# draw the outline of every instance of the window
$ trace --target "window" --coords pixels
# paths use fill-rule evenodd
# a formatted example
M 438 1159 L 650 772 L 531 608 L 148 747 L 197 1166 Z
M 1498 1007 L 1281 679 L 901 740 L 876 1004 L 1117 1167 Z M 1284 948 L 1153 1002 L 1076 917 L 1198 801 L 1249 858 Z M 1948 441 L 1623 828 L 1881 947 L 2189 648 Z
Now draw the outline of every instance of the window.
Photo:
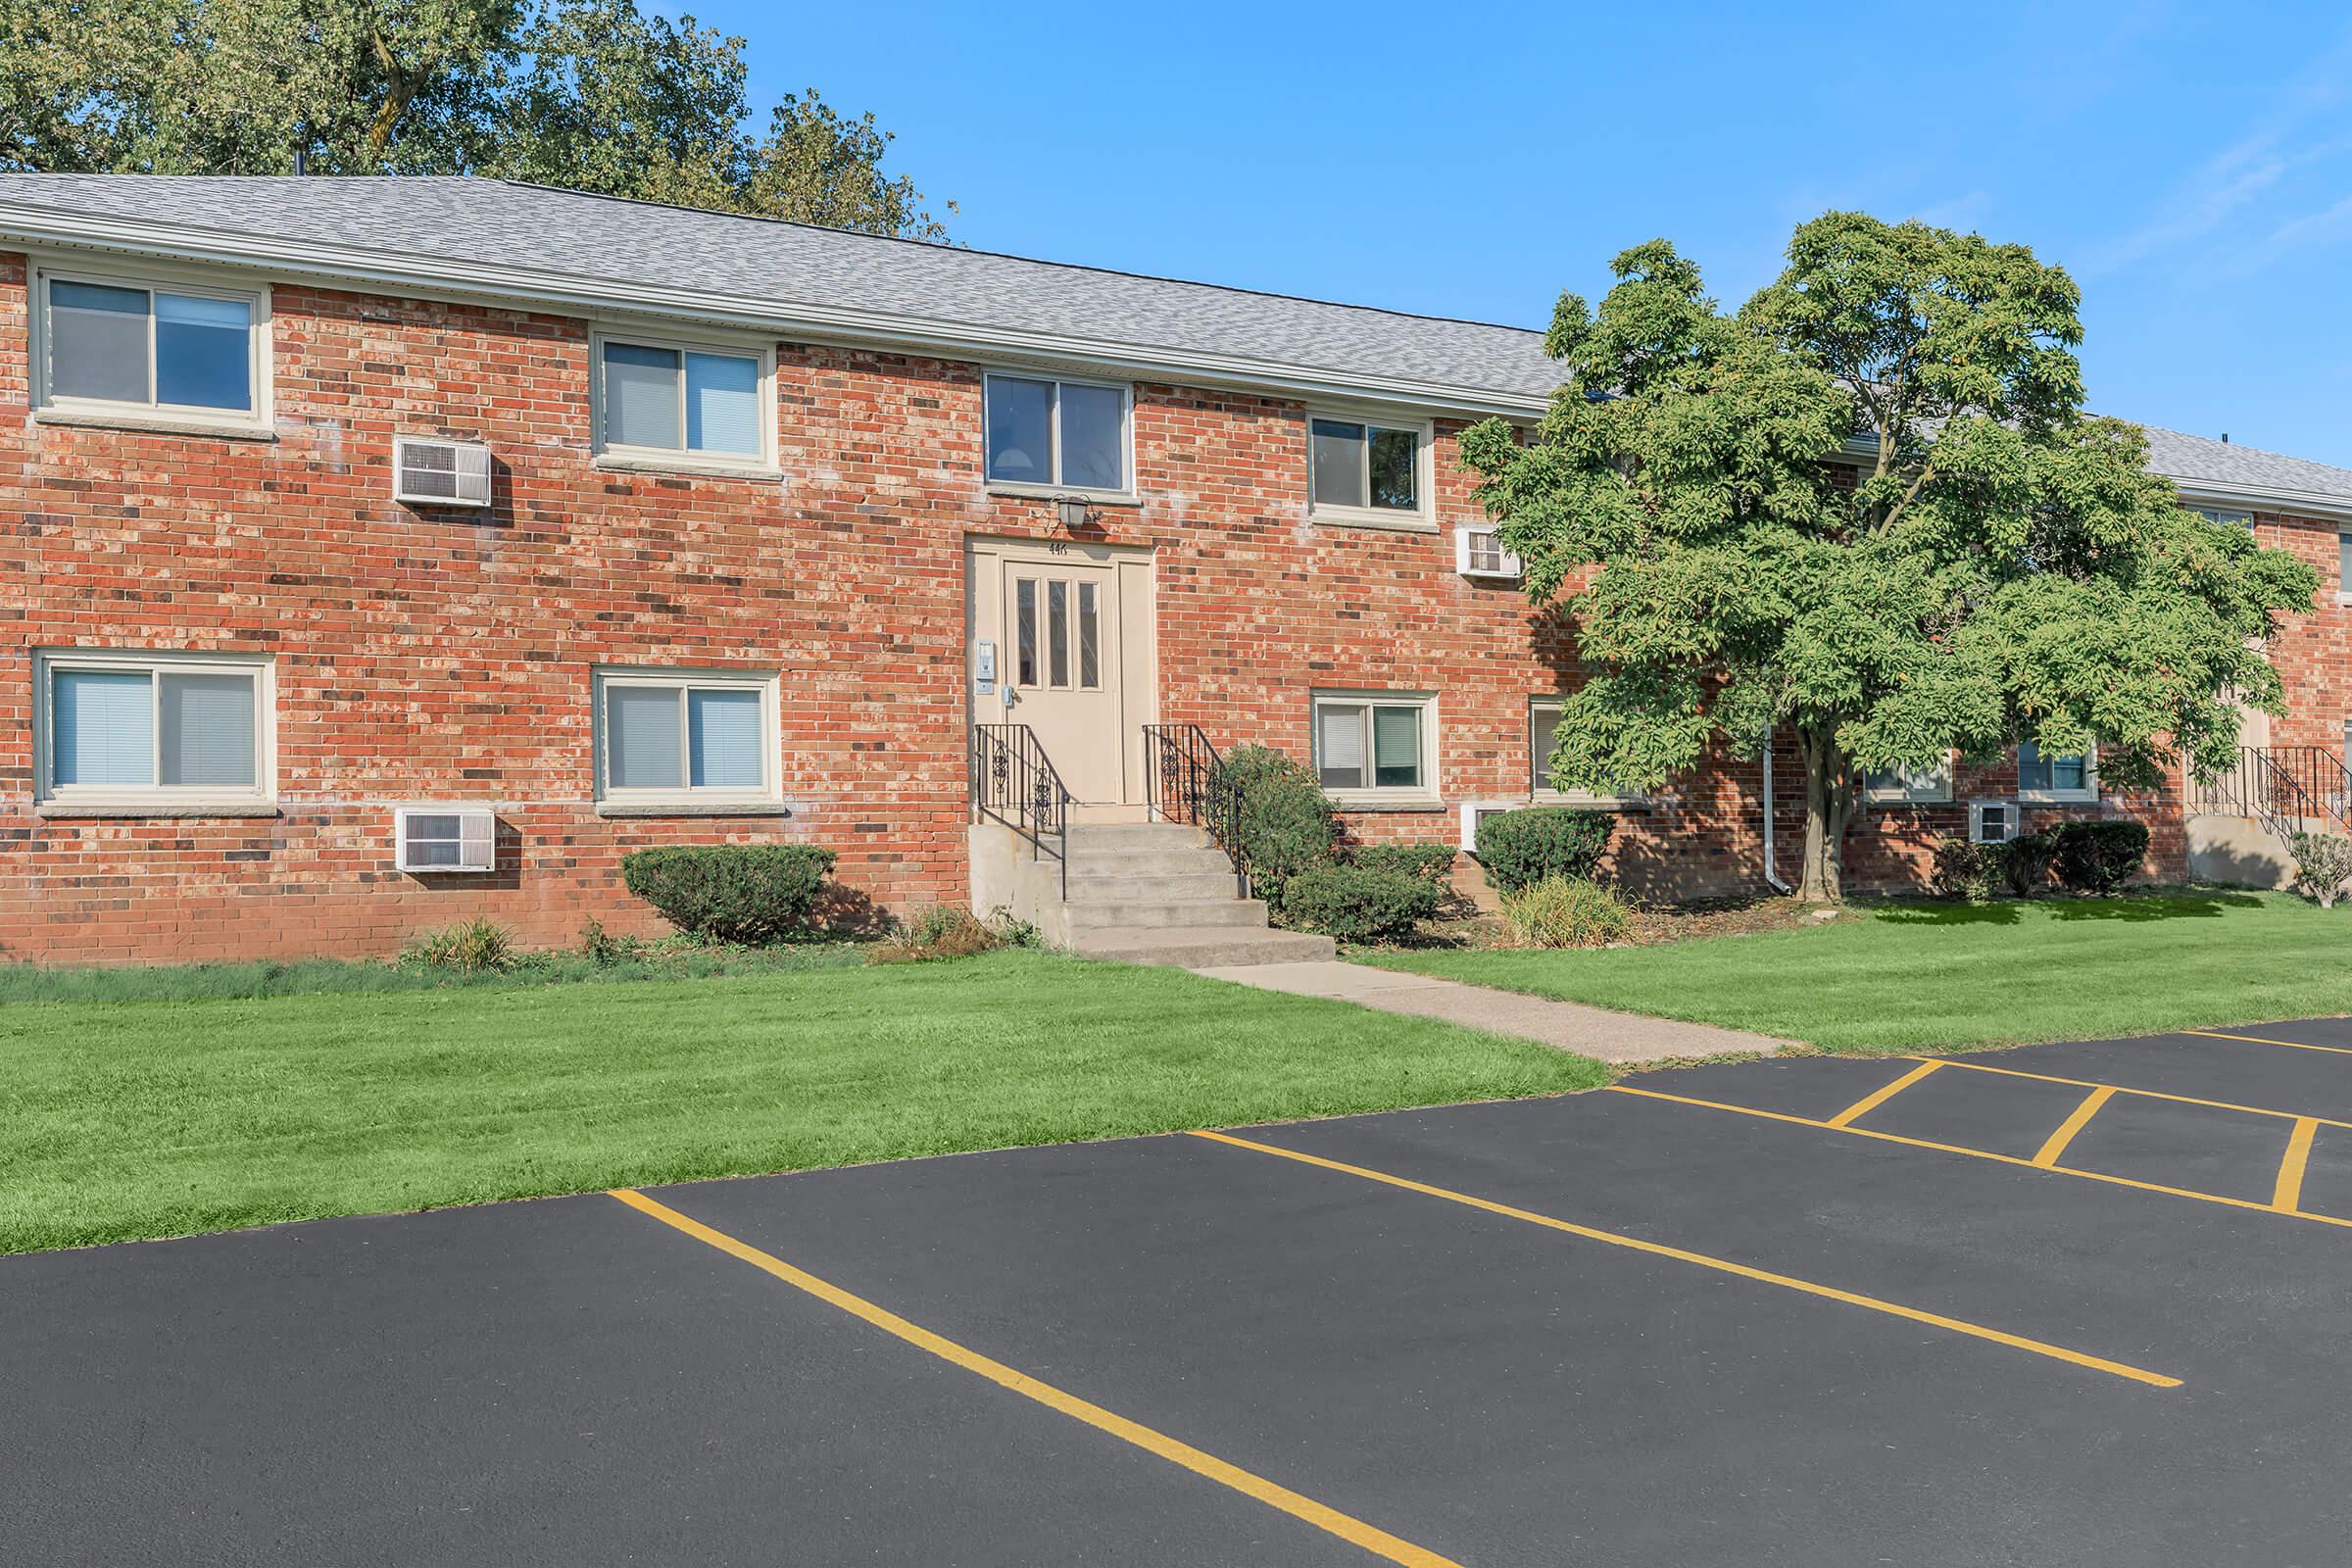
M 662 461 L 683 455 L 695 462 L 757 469 L 768 465 L 773 419 L 768 392 L 769 356 L 690 344 L 624 340 L 597 336 L 594 345 L 599 451 L 608 458 Z
M 2338 537 L 2339 579 L 2338 586 L 2339 601 L 2352 595 L 2352 533 L 2341 533 Z
M 2018 749 L 2019 798 L 2047 801 L 2091 800 L 2096 798 L 2095 759 L 2090 756 L 2044 756 L 2033 742 L 2022 742 Z
M 1862 791 L 1865 801 L 1876 804 L 1917 804 L 1949 802 L 1952 798 L 1952 767 L 1948 756 L 1942 762 L 1929 766 L 1902 767 L 1865 771 L 1862 781 Z
M 1558 697 L 1538 697 L 1530 700 L 1528 734 L 1529 797 L 1540 804 L 1613 805 L 1640 804 L 1644 798 L 1641 791 L 1619 788 L 1604 792 L 1556 789 L 1549 766 L 1562 706 Z
M 987 479 L 993 485 L 1126 495 L 1131 491 L 1128 457 L 1132 401 L 1130 388 L 1116 385 L 990 374 L 985 377 L 984 414 Z
M 42 403 L 60 412 L 135 413 L 191 419 L 254 421 L 261 417 L 262 324 L 267 318 L 267 293 L 261 289 L 152 282 L 104 275 L 69 276 L 42 273 Z
M 109 801 L 165 808 L 208 802 L 260 802 L 270 792 L 269 666 L 265 660 L 61 649 L 36 655 L 36 683 L 41 700 L 35 719 L 39 796 L 58 803 Z
M 777 688 L 773 676 L 629 668 L 598 672 L 599 799 L 613 803 L 768 802 L 776 796 Z
M 1521 561 L 1517 554 L 1503 548 L 1494 527 L 1463 523 L 1456 526 L 1456 571 L 1465 576 L 1516 580 L 1521 574 Z
M 1318 416 L 1309 419 L 1310 511 L 1328 518 L 1413 523 L 1424 514 L 1422 461 L 1427 436 L 1424 429 Z
M 1434 699 L 1426 694 L 1375 692 L 1316 694 L 1313 700 L 1313 745 L 1320 783 L 1345 803 L 1351 799 L 1370 804 L 1392 801 L 1435 802 Z
M 2200 506 L 2189 508 L 2207 520 L 2218 525 L 2240 528 L 2250 532 L 2254 529 L 2254 516 L 2247 512 Z

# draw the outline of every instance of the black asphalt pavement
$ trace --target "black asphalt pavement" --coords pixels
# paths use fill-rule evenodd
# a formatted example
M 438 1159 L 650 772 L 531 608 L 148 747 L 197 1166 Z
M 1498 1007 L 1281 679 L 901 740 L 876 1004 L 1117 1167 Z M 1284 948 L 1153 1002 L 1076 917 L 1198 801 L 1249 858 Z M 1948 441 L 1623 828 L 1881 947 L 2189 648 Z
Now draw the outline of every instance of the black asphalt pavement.
M 0 1259 L 0 1564 L 937 1564 L 1988 1565 L 2332 1568 L 2352 1559 L 2352 1021 L 2240 1028 L 2274 1043 L 2184 1034 L 1958 1056 L 1853 1114 L 1921 1060 L 1798 1058 L 1639 1075 L 1614 1092 L 1241 1130 L 1239 1143 L 1176 1135 L 653 1190 L 679 1224 L 602 1195 Z

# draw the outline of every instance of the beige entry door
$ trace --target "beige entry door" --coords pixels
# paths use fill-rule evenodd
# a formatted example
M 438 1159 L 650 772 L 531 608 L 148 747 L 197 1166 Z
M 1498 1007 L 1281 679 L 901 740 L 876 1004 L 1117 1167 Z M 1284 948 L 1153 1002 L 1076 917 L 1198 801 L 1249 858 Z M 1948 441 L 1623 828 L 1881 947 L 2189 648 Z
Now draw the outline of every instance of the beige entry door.
M 1071 544 L 1061 550 L 1001 543 L 973 546 L 971 597 L 974 626 L 974 711 L 978 721 L 1028 724 L 1073 797 L 1085 805 L 1140 801 L 1140 727 L 1150 719 L 1150 586 L 1148 554 Z M 981 643 L 993 643 L 994 683 L 978 680 Z

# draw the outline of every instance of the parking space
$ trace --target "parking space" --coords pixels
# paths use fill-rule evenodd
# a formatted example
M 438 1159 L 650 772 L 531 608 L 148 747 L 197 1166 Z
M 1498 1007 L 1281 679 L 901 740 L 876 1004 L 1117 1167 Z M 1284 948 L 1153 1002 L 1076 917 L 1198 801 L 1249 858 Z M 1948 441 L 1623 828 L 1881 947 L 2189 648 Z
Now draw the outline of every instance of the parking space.
M 0 1259 L 16 1346 L 0 1368 L 0 1470 L 21 1481 L 10 1544 L 30 1562 L 1397 1563 L 1422 1564 L 2334 1563 L 2351 1517 L 2338 1457 L 2352 1437 L 2351 1127 L 2324 1118 L 2352 1102 L 2352 1030 L 2337 1022 L 2149 1040 L 2044 1047 L 1943 1061 L 1799 1058 L 1642 1075 L 1600 1094 L 968 1156 Z

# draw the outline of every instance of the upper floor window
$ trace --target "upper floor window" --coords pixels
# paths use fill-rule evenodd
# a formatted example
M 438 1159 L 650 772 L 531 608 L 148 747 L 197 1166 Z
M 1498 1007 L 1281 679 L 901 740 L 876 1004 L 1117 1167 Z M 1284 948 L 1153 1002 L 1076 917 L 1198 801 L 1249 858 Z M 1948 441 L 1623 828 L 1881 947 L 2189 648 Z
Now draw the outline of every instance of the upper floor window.
M 1381 692 L 1318 692 L 1313 697 L 1314 752 L 1319 780 L 1343 805 L 1436 800 L 1435 698 L 1428 694 Z
M 2352 595 L 2352 533 L 2339 533 L 2338 540 L 2339 576 L 2338 587 L 2339 598 Z
M 1310 509 L 1317 516 L 1334 520 L 1375 521 L 1407 526 L 1426 525 L 1424 460 L 1427 444 L 1426 428 L 1317 416 L 1309 419 L 1310 452 L 1309 471 Z
M 2190 508 L 2207 520 L 2218 525 L 2241 528 L 2251 532 L 2254 527 L 2254 518 L 2251 513 L 2241 511 L 2200 506 Z
M 646 460 L 657 466 L 688 460 L 733 467 L 764 467 L 771 462 L 770 357 L 765 351 L 746 352 L 703 345 L 598 336 L 595 346 L 596 397 L 600 455 L 608 459 Z
M 610 669 L 596 672 L 599 799 L 619 805 L 634 802 L 765 801 L 776 796 L 777 682 L 771 675 L 659 669 Z
M 100 799 L 164 808 L 206 800 L 260 800 L 269 793 L 270 733 L 268 661 L 232 656 L 163 654 L 76 649 L 45 651 L 36 656 L 36 773 L 40 798 L 61 804 Z
M 1119 385 L 989 373 L 984 380 L 986 474 L 991 486 L 1125 495 L 1132 491 L 1129 457 L 1132 414 L 1132 389 Z
M 2086 801 L 2096 799 L 2095 756 L 2046 756 L 2030 740 L 2018 746 L 2019 794 L 2021 799 L 2050 801 Z
M 41 309 L 40 401 L 56 411 L 146 415 L 201 420 L 257 420 L 262 415 L 263 353 L 261 325 L 268 319 L 267 292 L 261 288 L 185 284 L 99 273 L 73 275 L 43 272 L 39 278 Z

